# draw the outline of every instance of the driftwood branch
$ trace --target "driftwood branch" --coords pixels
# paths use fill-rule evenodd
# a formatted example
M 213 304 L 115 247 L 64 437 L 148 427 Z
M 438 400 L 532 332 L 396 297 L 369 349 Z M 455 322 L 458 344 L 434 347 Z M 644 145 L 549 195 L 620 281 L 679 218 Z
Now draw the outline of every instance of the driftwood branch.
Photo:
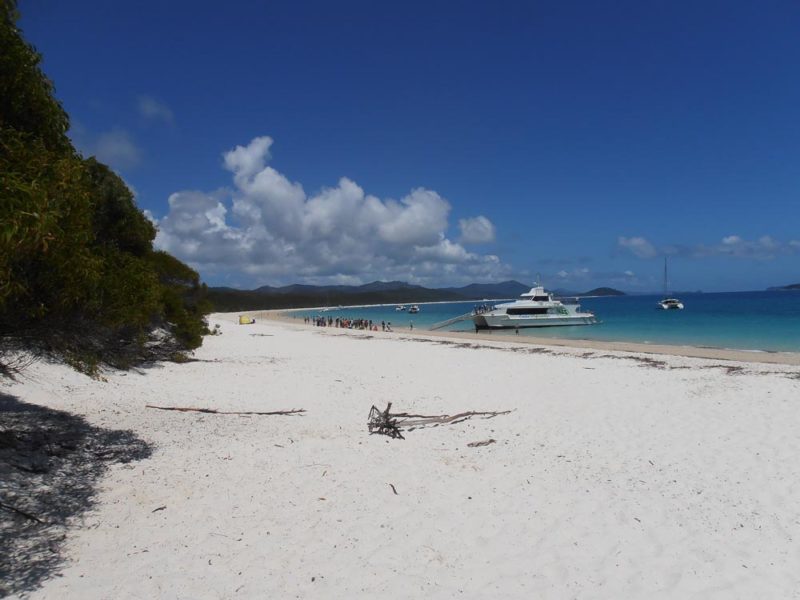
M 397 420 L 389 412 L 393 403 L 389 402 L 386 407 L 385 411 L 380 411 L 377 407 L 373 405 L 368 416 L 368 427 L 370 434 L 376 433 L 385 435 L 397 439 L 405 439 L 402 434 L 397 424 Z
M 405 439 L 402 434 L 401 428 L 411 431 L 416 428 L 446 424 L 456 424 L 474 418 L 491 418 L 501 415 L 508 414 L 513 411 L 472 411 L 464 412 L 453 415 L 424 415 L 408 413 L 391 413 L 390 410 L 393 403 L 389 402 L 385 410 L 381 412 L 374 404 L 370 411 L 368 419 L 368 428 L 370 433 L 382 434 L 397 439 Z
M 191 412 L 196 412 L 212 414 L 239 415 L 293 415 L 305 413 L 306 409 L 295 409 L 265 412 L 255 411 L 220 411 L 213 409 L 189 407 L 167 407 L 147 404 L 145 408 L 150 408 L 168 411 Z
M 491 444 L 496 443 L 496 440 L 492 439 L 486 439 L 488 440 L 472 442 L 467 444 L 468 447 L 478 447 L 487 446 Z

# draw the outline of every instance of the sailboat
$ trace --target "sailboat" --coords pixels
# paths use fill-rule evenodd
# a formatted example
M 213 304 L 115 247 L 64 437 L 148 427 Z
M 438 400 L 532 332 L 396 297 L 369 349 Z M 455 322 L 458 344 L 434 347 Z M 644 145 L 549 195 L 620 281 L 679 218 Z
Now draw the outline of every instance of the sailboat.
M 668 297 L 668 282 L 667 259 L 665 256 L 664 265 L 664 295 L 663 299 L 659 301 L 658 306 L 664 310 L 680 310 L 684 309 L 684 304 L 678 299 Z

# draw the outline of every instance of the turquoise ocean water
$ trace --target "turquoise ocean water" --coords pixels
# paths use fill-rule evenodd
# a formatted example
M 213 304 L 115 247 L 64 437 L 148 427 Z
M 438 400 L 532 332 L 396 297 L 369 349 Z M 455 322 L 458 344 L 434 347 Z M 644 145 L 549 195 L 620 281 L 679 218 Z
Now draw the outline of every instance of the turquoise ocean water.
M 679 295 L 686 307 L 683 311 L 662 311 L 656 305 L 661 296 L 629 296 L 580 299 L 583 309 L 593 311 L 601 321 L 598 325 L 523 329 L 519 334 L 544 337 L 701 346 L 720 348 L 769 351 L 800 351 L 800 291 L 770 292 L 754 292 L 683 294 Z M 419 313 L 396 312 L 394 306 L 330 309 L 326 312 L 302 310 L 291 313 L 299 317 L 321 315 L 334 318 L 371 319 L 379 324 L 383 320 L 391 323 L 395 331 L 407 330 L 412 322 L 415 330 L 424 330 L 433 324 L 470 311 L 479 301 L 421 304 Z M 471 320 L 445 328 L 452 330 L 472 330 Z M 481 334 L 495 336 L 514 335 L 514 331 L 495 331 Z

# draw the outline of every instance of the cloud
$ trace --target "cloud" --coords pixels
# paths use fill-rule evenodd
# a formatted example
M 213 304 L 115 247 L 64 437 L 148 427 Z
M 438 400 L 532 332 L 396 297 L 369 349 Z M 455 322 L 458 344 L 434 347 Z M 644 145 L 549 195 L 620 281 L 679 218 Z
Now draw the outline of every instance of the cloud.
M 632 237 L 630 238 L 619 236 L 617 242 L 618 247 L 627 251 L 640 258 L 651 258 L 657 255 L 658 253 L 653 245 L 649 241 L 642 237 Z
M 492 242 L 495 238 L 495 227 L 489 219 L 483 216 L 473 217 L 475 218 L 460 219 L 458 224 L 461 232 L 461 236 L 460 241 L 468 244 L 478 244 Z
M 771 260 L 780 255 L 790 255 L 800 253 L 800 242 L 793 240 L 786 242 L 782 242 L 768 235 L 764 235 L 755 240 L 748 240 L 738 235 L 732 234 L 722 238 L 718 243 L 712 244 L 701 243 L 692 245 L 667 245 L 657 248 L 644 238 L 640 237 L 631 238 L 619 237 L 617 245 L 619 249 L 627 251 L 640 258 L 651 258 L 662 255 L 678 256 L 688 258 L 726 257 L 759 260 Z
M 139 149 L 125 130 L 115 128 L 110 131 L 99 134 L 95 140 L 89 143 L 89 154 L 93 154 L 100 161 L 116 169 L 127 169 L 137 166 L 141 160 L 141 153 Z
M 85 157 L 94 156 L 100 161 L 118 171 L 133 168 L 141 162 L 142 152 L 127 131 L 118 127 L 99 134 L 91 131 L 80 122 L 76 120 L 71 123 L 69 135 L 75 145 Z M 135 190 L 131 189 L 135 195 Z
M 624 290 L 634 288 L 640 289 L 645 284 L 632 270 L 620 271 L 593 271 L 588 268 L 584 267 L 569 270 L 563 269 L 557 272 L 552 276 L 546 276 L 544 281 L 549 281 L 555 286 L 568 286 L 568 289 L 588 290 L 592 287 L 605 286 L 617 287 Z
M 734 246 L 742 242 L 742 240 L 739 236 L 731 235 L 732 236 L 727 236 L 722 239 L 722 244 L 728 246 Z
M 355 283 L 378 279 L 400 279 L 423 284 L 456 283 L 477 280 L 496 280 L 510 275 L 511 271 L 497 256 L 472 253 L 446 235 L 451 204 L 432 189 L 416 188 L 398 200 L 378 198 L 367 193 L 354 181 L 343 177 L 336 184 L 309 196 L 300 183 L 291 180 L 268 164 L 273 140 L 267 136 L 255 138 L 246 146 L 238 146 L 223 154 L 223 167 L 232 174 L 233 188 L 207 192 L 184 189 L 169 196 L 169 212 L 159 221 L 156 245 L 190 263 L 206 275 L 244 273 L 252 281 L 286 282 L 301 280 L 311 283 Z
M 556 274 L 559 279 L 563 281 L 584 281 L 589 278 L 591 272 L 589 268 L 584 267 L 580 268 L 576 268 L 569 271 L 563 270 L 563 269 Z
M 784 244 L 778 242 L 770 236 L 765 235 L 756 240 L 749 241 L 737 235 L 731 235 L 723 238 L 720 244 L 708 246 L 699 245 L 689 250 L 696 256 L 714 256 L 718 255 L 761 260 L 774 259 L 777 255 L 793 251 L 791 242 Z
M 140 95 L 137 101 L 137 107 L 141 116 L 148 120 L 157 121 L 161 121 L 172 126 L 174 122 L 174 116 L 172 110 L 165 104 L 148 95 Z
M 158 220 L 149 209 L 143 209 L 142 212 L 147 220 L 151 222 L 154 226 L 158 226 Z

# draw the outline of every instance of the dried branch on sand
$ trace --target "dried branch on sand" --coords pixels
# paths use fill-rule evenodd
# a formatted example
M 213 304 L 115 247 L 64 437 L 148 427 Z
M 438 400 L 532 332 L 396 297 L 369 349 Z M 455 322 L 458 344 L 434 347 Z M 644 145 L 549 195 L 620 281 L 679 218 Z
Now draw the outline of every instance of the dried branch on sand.
M 295 409 L 276 411 L 263 412 L 255 411 L 219 411 L 214 409 L 187 407 L 167 407 L 147 404 L 145 408 L 150 408 L 169 411 L 190 412 L 196 412 L 214 414 L 239 415 L 293 415 L 305 413 L 306 409 Z
M 489 418 L 510 413 L 510 410 L 496 412 L 492 411 L 482 412 L 471 411 L 450 415 L 423 415 L 407 413 L 389 413 L 393 403 L 389 402 L 385 410 L 381 412 L 374 404 L 370 411 L 368 419 L 368 428 L 370 433 L 382 434 L 397 439 L 405 439 L 400 428 L 410 431 L 415 429 L 429 426 L 433 427 L 445 424 L 453 424 L 462 422 L 472 418 Z

